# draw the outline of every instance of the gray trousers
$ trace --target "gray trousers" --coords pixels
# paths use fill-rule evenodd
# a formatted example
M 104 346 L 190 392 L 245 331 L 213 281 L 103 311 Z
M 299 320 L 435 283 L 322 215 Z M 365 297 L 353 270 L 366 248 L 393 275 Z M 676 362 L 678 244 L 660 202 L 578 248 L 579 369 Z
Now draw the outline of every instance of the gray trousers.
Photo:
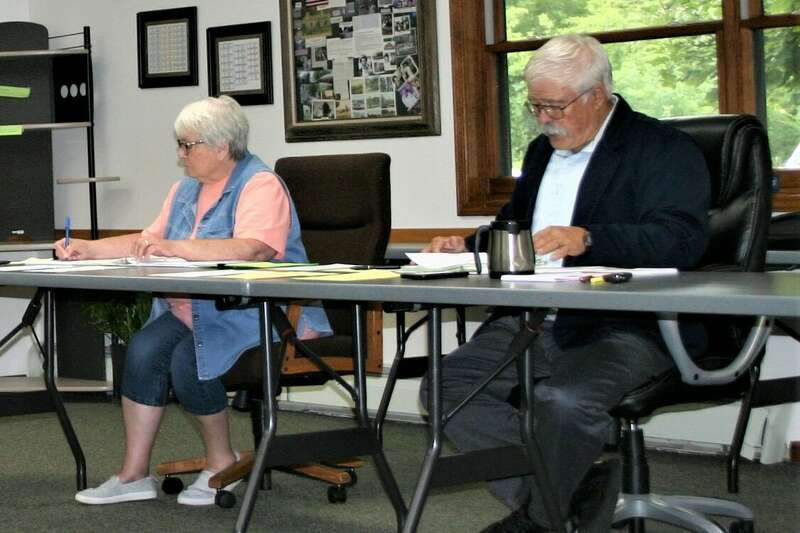
M 649 335 L 640 331 L 604 330 L 580 347 L 561 350 L 552 337 L 552 322 L 546 320 L 543 333 L 535 340 L 534 380 L 534 407 L 535 433 L 562 513 L 567 513 L 572 495 L 592 464 L 601 454 L 612 420 L 608 412 L 627 393 L 673 365 L 672 360 Z M 508 401 L 510 392 L 518 383 L 516 364 L 512 364 L 447 423 L 443 431 L 460 452 L 522 444 L 520 411 Z M 504 357 L 512 338 L 519 328 L 519 318 L 509 316 L 484 323 L 469 341 L 445 357 L 442 363 L 442 399 L 445 409 L 453 406 Z M 490 482 L 490 490 L 513 510 L 528 502 L 530 518 L 545 526 L 549 523 L 535 480 L 530 475 Z M 428 405 L 427 377 L 420 388 L 423 404 Z

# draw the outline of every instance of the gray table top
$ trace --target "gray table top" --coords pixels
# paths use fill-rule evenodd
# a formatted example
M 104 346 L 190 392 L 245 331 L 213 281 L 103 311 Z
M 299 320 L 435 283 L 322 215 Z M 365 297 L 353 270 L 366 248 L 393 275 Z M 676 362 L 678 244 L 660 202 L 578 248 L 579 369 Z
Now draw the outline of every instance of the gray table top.
M 0 272 L 0 285 L 31 286 L 37 287 L 184 293 L 214 295 L 234 295 L 275 298 L 302 298 L 335 300 L 405 302 L 450 305 L 473 305 L 647 311 L 761 315 L 793 317 L 800 316 L 800 272 L 738 273 L 687 272 L 663 277 L 634 279 L 627 283 L 599 286 L 570 282 L 550 283 L 503 282 L 483 276 L 432 280 L 415 280 L 401 279 L 355 282 L 313 281 L 297 279 L 256 280 L 224 279 L 219 277 L 191 278 L 156 276 L 151 274 L 184 271 L 176 269 L 142 267 L 88 272 L 50 274 L 32 272 Z
M 43 242 L 13 241 L 6 241 L 4 242 L 0 242 L 0 253 L 5 252 L 39 251 L 46 250 L 51 250 L 55 247 L 52 241 Z

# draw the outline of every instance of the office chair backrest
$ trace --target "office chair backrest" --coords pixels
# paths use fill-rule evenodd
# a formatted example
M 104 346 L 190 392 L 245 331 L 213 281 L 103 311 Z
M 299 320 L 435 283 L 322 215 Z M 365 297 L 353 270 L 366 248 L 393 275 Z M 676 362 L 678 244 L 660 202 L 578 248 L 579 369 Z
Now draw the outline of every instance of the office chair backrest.
M 770 181 L 771 177 L 770 155 L 766 133 L 757 118 L 747 115 L 719 115 L 669 119 L 664 121 L 690 135 L 698 144 L 706 159 L 711 179 L 710 242 L 699 269 L 712 270 L 759 271 L 764 269 L 767 245 L 767 234 L 771 213 Z M 676 368 L 627 395 L 611 414 L 630 420 L 649 415 L 659 407 L 714 398 L 738 398 L 749 386 L 749 377 L 746 373 L 738 382 L 718 387 L 696 387 L 683 384 Z M 728 363 L 739 351 L 753 322 L 752 317 L 681 315 L 681 323 L 688 331 L 701 323 L 706 339 L 705 346 L 694 351 L 695 363 L 706 369 L 720 368 Z
M 772 173 L 770 153 L 766 132 L 756 117 L 749 115 L 713 115 L 670 119 L 665 121 L 691 136 L 704 154 L 711 178 L 710 235 L 709 245 L 699 265 L 701 270 L 764 271 L 771 212 L 771 194 L 770 185 Z M 751 317 L 728 317 L 702 316 L 708 343 L 701 358 L 702 366 L 709 368 L 726 364 L 743 343 L 752 323 Z M 691 321 L 692 317 L 684 317 L 683 324 Z
M 279 159 L 275 165 L 275 171 L 285 181 L 295 203 L 301 223 L 303 241 L 310 260 L 321 263 L 340 262 L 367 264 L 383 261 L 391 226 L 390 181 L 390 156 L 380 153 L 353 154 L 289 157 Z
M 771 212 L 771 196 L 770 185 L 772 173 L 769 147 L 765 130 L 756 117 L 749 115 L 715 115 L 667 119 L 666 122 L 690 135 L 697 143 L 705 156 L 711 179 L 711 209 L 710 213 L 711 235 L 709 246 L 701 262 L 701 267 L 722 266 L 731 269 L 745 271 L 763 271 L 767 246 L 767 236 Z
M 383 264 L 391 226 L 390 177 L 390 157 L 382 153 L 351 154 L 287 157 L 276 160 L 275 171 L 285 181 L 295 204 L 301 225 L 303 242 L 310 260 L 319 263 Z M 349 313 L 339 312 L 335 304 L 325 303 L 334 332 L 350 333 L 352 329 Z

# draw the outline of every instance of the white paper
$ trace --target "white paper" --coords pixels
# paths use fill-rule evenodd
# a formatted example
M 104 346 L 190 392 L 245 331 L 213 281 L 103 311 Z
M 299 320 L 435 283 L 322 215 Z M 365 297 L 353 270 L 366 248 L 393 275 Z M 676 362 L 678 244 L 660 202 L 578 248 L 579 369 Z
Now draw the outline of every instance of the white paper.
M 349 64 L 351 76 L 352 78 L 352 59 L 355 55 L 354 42 L 353 38 L 328 38 L 326 42 L 327 48 L 327 59 L 335 61 L 346 61 L 349 59 Z
M 190 261 L 178 257 L 149 256 L 139 259 L 128 255 L 128 257 L 85 260 L 57 260 L 32 257 L 19 262 L 27 268 L 46 269 L 75 269 L 88 266 L 130 266 L 185 267 L 203 268 L 216 267 L 218 263 L 235 262 L 241 262 L 237 260 Z M 7 269 L 16 267 L 10 265 Z
M 63 264 L 56 267 L 40 269 L 36 269 L 35 272 L 52 273 L 71 273 L 88 271 L 111 270 L 124 268 L 124 266 L 100 265 L 94 265 L 64 266 Z
M 243 272 L 243 269 L 221 269 L 217 270 L 197 270 L 178 272 L 164 273 L 152 274 L 149 276 L 162 277 L 174 277 L 185 278 L 208 277 L 218 277 L 227 276 Z
M 675 275 L 679 272 L 677 268 L 642 268 L 628 269 L 615 267 L 595 266 L 587 266 L 585 267 L 537 267 L 535 274 L 520 275 L 518 274 L 506 274 L 501 277 L 501 281 L 534 282 L 551 282 L 578 281 L 585 276 L 590 275 L 602 275 L 617 272 L 631 272 L 633 279 L 640 278 Z
M 475 267 L 474 254 L 470 252 L 458 253 L 426 253 L 420 252 L 414 253 L 410 252 L 405 254 L 413 263 L 428 268 L 439 268 L 455 266 L 461 266 L 466 267 L 470 272 L 475 272 Z M 482 265 L 482 272 L 486 273 L 488 269 L 488 255 L 482 251 L 479 255 Z

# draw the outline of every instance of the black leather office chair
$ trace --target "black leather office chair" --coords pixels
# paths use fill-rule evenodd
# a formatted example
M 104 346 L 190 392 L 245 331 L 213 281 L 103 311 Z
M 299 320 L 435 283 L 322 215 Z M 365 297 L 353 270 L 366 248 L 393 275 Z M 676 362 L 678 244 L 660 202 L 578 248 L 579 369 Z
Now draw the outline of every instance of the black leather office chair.
M 729 490 L 736 491 L 737 464 L 750 412 L 750 401 L 758 382 L 760 360 L 769 325 L 759 318 L 751 336 L 752 319 L 733 317 L 724 318 L 690 317 L 701 321 L 708 329 L 709 347 L 702 356 L 691 360 L 685 352 L 684 367 L 667 372 L 627 395 L 612 414 L 622 419 L 623 491 L 615 513 L 615 526 L 628 526 L 630 532 L 643 533 L 645 519 L 663 521 L 691 531 L 708 532 L 727 531 L 704 515 L 720 515 L 735 519 L 728 531 L 753 531 L 753 516 L 749 509 L 737 503 L 719 499 L 684 496 L 663 496 L 650 493 L 648 468 L 644 450 L 644 437 L 637 421 L 662 407 L 699 402 L 725 402 L 743 400 L 729 456 Z M 770 189 L 771 169 L 769 148 L 765 130 L 756 118 L 748 115 L 721 115 L 672 119 L 670 124 L 694 137 L 706 157 L 712 181 L 711 241 L 700 268 L 705 270 L 760 271 L 764 270 L 771 205 Z M 659 322 L 668 344 L 680 351 L 682 347 L 674 316 Z M 743 345 L 747 354 L 735 359 L 736 372 L 731 365 Z
M 310 261 L 320 263 L 379 264 L 384 261 L 391 225 L 390 184 L 390 156 L 381 153 L 283 157 L 276 162 L 275 172 L 282 177 L 293 198 L 301 225 L 303 241 Z M 308 358 L 309 350 L 340 376 L 354 372 L 354 323 L 352 306 L 344 302 L 323 302 L 334 335 L 311 340 L 297 341 L 293 331 L 279 327 L 284 342 L 274 350 L 281 356 L 280 387 L 322 385 L 333 377 Z M 237 392 L 233 408 L 250 411 L 256 448 L 262 436 L 263 354 L 259 348 L 245 353 L 223 379 L 228 390 Z M 355 468 L 361 464 L 361 460 L 342 458 L 341 462 L 321 464 L 286 465 L 286 470 L 329 483 L 328 498 L 331 503 L 345 502 L 346 488 L 356 483 Z M 381 309 L 368 309 L 365 328 L 369 336 L 367 343 L 367 372 L 380 373 L 382 369 Z M 205 461 L 200 458 L 163 463 L 158 467 L 157 474 L 167 476 L 162 486 L 167 493 L 178 493 L 184 484 L 173 475 L 202 470 Z M 252 452 L 245 452 L 237 463 L 211 478 L 210 487 L 221 488 L 250 473 L 253 462 Z M 224 508 L 235 505 L 235 496 L 220 490 L 216 503 Z M 291 304 L 286 314 L 293 324 L 299 312 L 299 305 Z

